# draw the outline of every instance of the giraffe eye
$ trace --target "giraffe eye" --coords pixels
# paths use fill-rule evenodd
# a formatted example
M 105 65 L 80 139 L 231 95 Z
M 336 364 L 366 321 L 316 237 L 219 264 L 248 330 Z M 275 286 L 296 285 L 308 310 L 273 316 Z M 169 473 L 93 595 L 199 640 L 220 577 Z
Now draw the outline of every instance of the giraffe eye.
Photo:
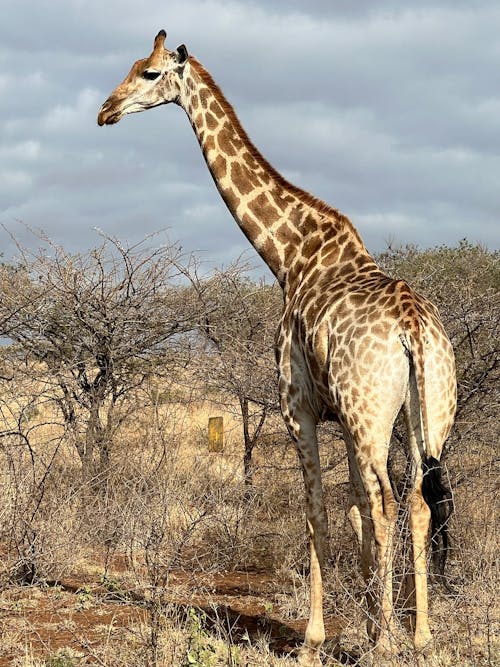
M 157 79 L 160 75 L 160 72 L 152 70 L 145 70 L 142 74 L 142 78 L 148 80 L 153 80 Z

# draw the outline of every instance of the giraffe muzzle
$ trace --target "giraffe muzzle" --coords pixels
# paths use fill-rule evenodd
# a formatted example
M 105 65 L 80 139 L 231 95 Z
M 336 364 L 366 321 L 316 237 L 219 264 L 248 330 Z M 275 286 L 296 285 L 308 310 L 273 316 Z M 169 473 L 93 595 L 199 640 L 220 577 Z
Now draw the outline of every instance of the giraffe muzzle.
M 112 100 L 108 99 L 101 107 L 98 114 L 97 121 L 99 126 L 116 124 L 120 119 L 122 115 L 121 111 L 117 110 L 114 106 L 114 102 Z

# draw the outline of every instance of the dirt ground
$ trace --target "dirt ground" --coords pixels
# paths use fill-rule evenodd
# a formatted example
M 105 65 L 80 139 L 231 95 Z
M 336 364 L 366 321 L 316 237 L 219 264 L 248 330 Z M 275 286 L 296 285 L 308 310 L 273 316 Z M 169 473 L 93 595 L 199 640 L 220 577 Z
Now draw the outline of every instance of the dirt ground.
M 112 574 L 104 583 L 89 575 L 69 576 L 61 582 L 29 587 L 11 587 L 0 596 L 0 667 L 29 664 L 61 653 L 85 665 L 112 664 L 93 656 L 94 651 L 107 645 L 111 653 L 114 642 L 133 642 L 150 621 L 147 590 L 123 590 L 118 587 Z M 277 583 L 270 574 L 263 572 L 233 572 L 212 574 L 178 571 L 169 574 L 169 584 L 165 589 L 161 602 L 187 617 L 191 608 L 202 614 L 207 628 L 212 624 L 225 625 L 233 643 L 255 641 L 264 634 L 271 650 L 276 655 L 294 655 L 302 642 L 306 619 L 291 621 L 280 618 L 269 601 L 277 590 L 283 591 L 283 582 Z M 326 617 L 327 638 L 334 639 L 341 633 L 344 625 L 339 618 Z M 29 657 L 31 662 L 22 661 L 21 646 L 25 658 Z M 49 661 L 45 664 L 67 664 Z

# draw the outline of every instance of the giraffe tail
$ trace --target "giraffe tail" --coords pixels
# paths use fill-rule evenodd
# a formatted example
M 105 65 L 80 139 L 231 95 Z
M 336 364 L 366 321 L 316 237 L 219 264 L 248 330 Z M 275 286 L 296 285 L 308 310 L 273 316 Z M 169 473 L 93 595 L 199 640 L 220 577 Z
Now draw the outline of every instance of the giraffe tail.
M 408 352 L 410 361 L 410 371 L 414 378 L 420 411 L 421 419 L 422 438 L 421 461 L 423 475 L 422 484 L 422 495 L 431 512 L 431 537 L 432 557 L 435 569 L 444 578 L 444 572 L 447 558 L 450 548 L 449 530 L 448 526 L 453 510 L 453 503 L 452 494 L 443 477 L 442 464 L 430 449 L 426 395 L 425 378 L 423 336 L 421 330 L 417 336 L 410 335 L 410 339 L 405 346 Z
M 423 497 L 431 512 L 431 539 L 433 563 L 439 574 L 443 577 L 450 546 L 448 523 L 453 511 L 453 503 L 451 491 L 446 485 L 443 479 L 441 462 L 431 456 L 424 455 L 422 462 L 423 475 L 422 490 Z

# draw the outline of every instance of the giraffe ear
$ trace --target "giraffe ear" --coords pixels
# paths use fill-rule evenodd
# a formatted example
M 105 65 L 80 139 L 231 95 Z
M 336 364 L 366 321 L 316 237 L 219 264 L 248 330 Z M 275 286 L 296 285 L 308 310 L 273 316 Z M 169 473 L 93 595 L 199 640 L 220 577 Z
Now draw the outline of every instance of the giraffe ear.
M 184 44 L 180 44 L 182 45 L 178 46 L 176 51 L 177 55 L 178 64 L 182 65 L 186 62 L 189 56 L 186 46 Z

